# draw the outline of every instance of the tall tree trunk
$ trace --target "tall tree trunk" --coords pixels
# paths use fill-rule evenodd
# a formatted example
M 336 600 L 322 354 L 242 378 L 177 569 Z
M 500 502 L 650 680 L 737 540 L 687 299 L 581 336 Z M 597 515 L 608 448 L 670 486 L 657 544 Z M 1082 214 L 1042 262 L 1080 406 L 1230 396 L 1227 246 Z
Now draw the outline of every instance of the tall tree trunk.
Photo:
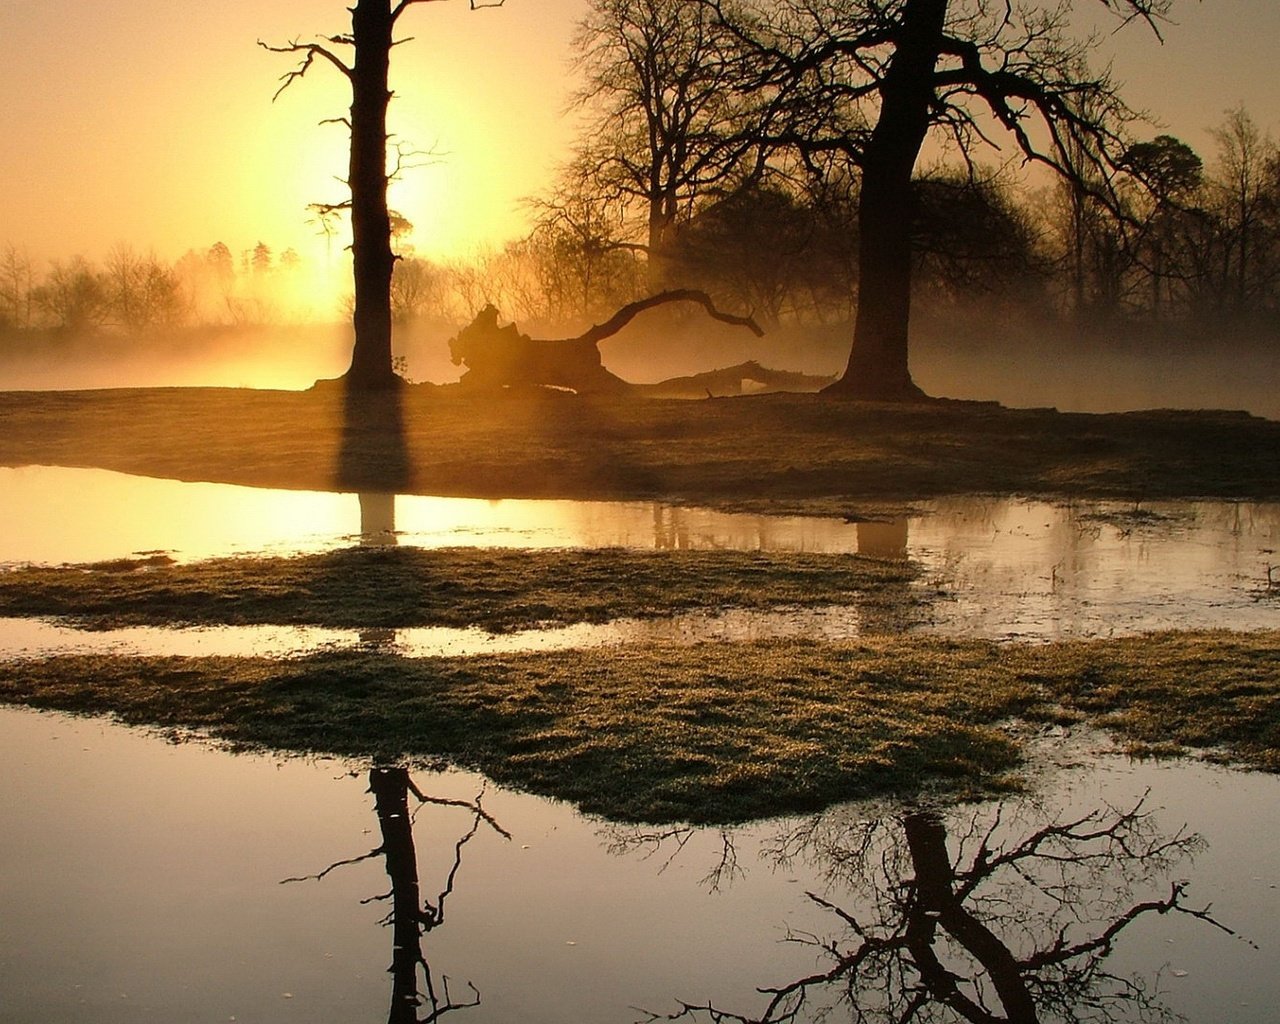
M 665 192 L 650 198 L 649 203 L 647 230 L 647 262 L 646 279 L 649 290 L 654 294 L 672 288 L 670 258 L 670 252 L 674 239 L 674 229 L 676 214 L 675 196 Z
M 408 772 L 404 767 L 375 768 L 370 771 L 370 791 L 374 794 L 376 811 L 382 835 L 382 849 L 391 886 L 393 942 L 392 966 L 393 986 L 388 1024 L 416 1024 L 421 1000 L 418 987 L 418 968 L 423 962 L 420 921 L 421 906 L 420 887 L 408 800 Z
M 353 236 L 355 342 L 347 381 L 354 387 L 365 389 L 387 387 L 400 383 L 392 368 L 390 287 L 394 261 L 390 245 L 390 223 L 387 205 L 386 114 L 390 97 L 388 74 L 393 22 L 390 0 L 358 0 L 351 12 L 355 55 L 352 75 L 351 138 L 349 174 Z
M 912 173 L 928 128 L 931 105 L 935 98 L 933 75 L 940 51 L 948 0 L 908 0 L 903 11 L 900 39 L 881 88 L 881 112 L 864 154 L 858 216 L 860 233 L 858 303 L 853 342 L 845 373 L 825 391 L 837 397 L 893 401 L 917 400 L 925 396 L 911 378 L 908 366 L 908 341 L 912 264 L 911 237 L 914 208 Z

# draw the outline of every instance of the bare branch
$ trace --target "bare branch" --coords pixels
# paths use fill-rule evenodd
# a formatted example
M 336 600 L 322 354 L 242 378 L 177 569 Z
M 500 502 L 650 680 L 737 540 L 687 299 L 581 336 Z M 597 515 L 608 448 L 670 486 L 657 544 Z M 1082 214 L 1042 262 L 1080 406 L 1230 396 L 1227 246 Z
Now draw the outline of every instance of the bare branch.
M 282 83 L 273 96 L 273 102 L 295 81 L 303 78 L 312 65 L 316 57 L 326 60 L 350 80 L 354 73 L 353 69 L 334 53 L 318 43 L 302 43 L 296 40 L 283 45 L 272 45 L 258 39 L 258 45 L 264 49 L 276 53 L 303 54 L 299 67 L 280 77 Z
M 433 797 L 424 794 L 410 781 L 410 788 L 413 793 L 420 803 L 442 806 L 463 808 L 471 811 L 505 839 L 512 840 L 511 834 L 500 825 L 481 805 L 479 796 L 473 801 Z
M 745 327 L 761 338 L 765 333 L 754 319 L 725 313 L 718 309 L 710 297 L 705 292 L 694 289 L 672 289 L 628 304 L 620 309 L 605 323 L 594 326 L 573 341 L 594 344 L 617 333 L 639 314 L 652 308 L 672 302 L 690 301 L 700 304 L 712 318 L 731 325 Z
M 339 867 L 353 865 L 382 855 L 386 851 L 382 845 L 363 855 L 335 862 L 316 874 L 286 878 L 281 880 L 279 884 L 284 884 L 312 880 L 316 881 L 320 880 Z
M 408 6 L 423 3 L 445 2 L 444 0 L 401 0 L 392 11 L 391 20 L 393 25 Z M 471 10 L 502 7 L 506 0 L 469 0 L 469 6 Z

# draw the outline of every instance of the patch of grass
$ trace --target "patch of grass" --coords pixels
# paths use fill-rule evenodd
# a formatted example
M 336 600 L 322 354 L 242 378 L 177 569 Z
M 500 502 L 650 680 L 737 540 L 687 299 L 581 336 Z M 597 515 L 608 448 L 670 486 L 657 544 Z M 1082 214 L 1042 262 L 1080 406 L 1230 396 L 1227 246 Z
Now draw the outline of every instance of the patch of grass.
M 1053 645 L 1019 656 L 1021 677 L 1050 691 L 1068 708 L 1117 734 L 1135 750 L 1150 749 L 1167 756 L 1172 748 L 1196 749 L 1212 759 L 1269 771 L 1280 771 L 1280 633 L 1205 632 L 1164 634 Z
M 612 649 L 466 658 L 409 659 L 356 653 L 322 654 L 296 660 L 63 657 L 0 664 L 0 700 L 85 714 L 112 714 L 129 723 L 202 730 L 234 744 L 389 760 L 440 759 L 479 770 L 504 784 L 574 802 L 588 811 L 625 821 L 727 822 L 816 809 L 844 799 L 930 790 L 969 794 L 1014 786 L 1021 752 L 1008 722 L 1082 720 L 1108 728 L 1135 749 L 1201 748 L 1218 758 L 1280 772 L 1280 632 L 1249 634 L 1205 632 L 1031 646 L 912 637 L 826 644 L 796 641 Z
M 286 558 L 230 557 L 183 565 L 156 558 L 60 567 L 20 567 L 0 572 L 0 616 L 68 616 L 93 629 L 143 624 L 301 624 L 353 628 L 476 625 L 499 631 L 635 617 L 658 617 L 695 609 L 802 607 L 855 603 L 888 619 L 908 610 L 911 600 L 905 585 L 917 572 L 908 562 L 877 560 L 859 556 L 719 551 L 544 550 L 377 548 L 351 548 L 326 553 Z

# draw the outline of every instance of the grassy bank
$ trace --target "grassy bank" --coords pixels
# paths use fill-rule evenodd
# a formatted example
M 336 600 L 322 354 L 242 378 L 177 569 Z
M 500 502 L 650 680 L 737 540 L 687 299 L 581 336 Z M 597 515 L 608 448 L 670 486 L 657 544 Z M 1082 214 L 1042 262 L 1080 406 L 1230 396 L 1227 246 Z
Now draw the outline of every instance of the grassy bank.
M 130 723 L 203 730 L 235 744 L 383 759 L 441 760 L 482 771 L 501 783 L 572 801 L 585 809 L 620 820 L 722 822 L 816 809 L 841 800 L 875 794 L 991 791 L 1015 786 L 1022 747 L 1011 722 L 1089 722 L 1110 730 L 1138 752 L 1163 754 L 1196 747 L 1217 758 L 1272 771 L 1280 770 L 1280 633 L 1237 634 L 1208 632 L 1024 646 L 911 637 L 828 644 L 785 641 L 418 660 L 366 654 L 323 654 L 297 660 L 62 657 L 0 664 L 0 700 L 85 714 L 113 714 Z
M 302 392 L 188 389 L 0 393 L 0 465 L 44 464 L 99 467 L 154 476 L 285 487 L 500 497 L 668 498 L 725 507 L 843 513 L 868 500 L 979 492 L 1139 498 L 1200 496 L 1280 498 L 1280 423 L 1229 413 L 1160 412 L 1106 415 L 1069 414 L 958 403 L 904 406 L 835 402 L 808 395 L 771 395 L 702 401 L 600 400 L 548 391 L 508 391 L 483 397 L 424 385 L 353 405 L 334 387 Z
M 887 622 L 906 612 L 911 600 L 904 585 L 916 575 L 909 563 L 845 555 L 719 551 L 543 550 L 379 548 L 349 548 L 321 554 L 290 557 L 228 557 L 181 565 L 157 557 L 75 566 L 0 569 L 0 616 L 64 616 L 95 630 L 131 625 L 209 624 L 300 624 L 351 628 L 433 626 L 479 627 L 499 631 L 669 615 L 692 610 L 854 604 Z

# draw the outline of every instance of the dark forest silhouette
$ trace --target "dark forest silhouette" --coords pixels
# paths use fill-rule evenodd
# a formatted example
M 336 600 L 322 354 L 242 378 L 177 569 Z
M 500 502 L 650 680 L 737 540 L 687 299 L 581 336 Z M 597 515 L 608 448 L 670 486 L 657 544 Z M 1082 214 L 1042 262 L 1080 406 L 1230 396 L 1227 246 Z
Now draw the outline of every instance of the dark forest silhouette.
M 348 77 L 352 90 L 351 131 L 350 200 L 316 206 L 329 233 L 338 214 L 350 214 L 353 229 L 355 342 L 346 379 L 365 388 L 397 383 L 418 326 L 430 322 L 436 345 L 492 303 L 536 337 L 567 337 L 635 302 L 655 287 L 699 291 L 781 333 L 779 349 L 856 320 L 844 372 L 830 391 L 855 397 L 918 398 L 908 361 L 909 338 L 949 332 L 958 338 L 1053 337 L 1047 348 L 1114 335 L 1194 347 L 1274 331 L 1280 283 L 1280 153 L 1242 108 L 1226 112 L 1211 164 L 1170 134 L 1135 142 L 1137 123 L 1107 73 L 1087 70 L 1089 40 L 1073 36 L 1064 9 L 1029 20 L 992 14 L 969 0 L 899 0 L 883 5 L 720 4 L 709 0 L 594 0 L 580 33 L 582 135 L 556 188 L 531 202 L 536 224 L 529 236 L 471 260 L 440 263 L 393 249 L 409 222 L 387 210 L 386 78 L 393 28 L 410 3 L 360 1 L 348 34 L 266 48 L 300 56 L 282 90 L 320 61 Z M 275 292 L 304 293 L 299 255 L 260 243 L 237 260 L 221 241 L 172 263 L 120 246 L 99 266 L 81 257 L 55 261 L 43 275 L 14 247 L 0 250 L 0 355 L 22 361 L 101 333 L 158 347 L 194 323 L 225 328 L 286 322 L 297 316 Z M 1016 157 L 1051 167 L 1059 183 L 1034 194 L 1014 185 L 1007 169 L 982 166 L 986 136 L 1005 134 Z M 1170 2 L 1098 0 L 1074 8 L 1100 8 L 1158 29 Z M 952 143 L 958 162 L 917 167 L 923 138 Z M 220 336 L 187 330 L 182 350 L 220 344 Z M 124 344 L 93 350 L 95 359 L 123 356 Z M 343 47 L 372 59 L 344 60 Z M 391 354 L 393 324 L 402 356 Z
M 666 258 L 683 191 L 710 189 L 739 172 L 758 177 L 774 152 L 794 150 L 811 172 L 840 159 L 859 173 L 856 323 L 848 365 L 827 393 L 846 397 L 897 401 L 923 398 L 910 373 L 908 360 L 915 169 L 925 139 L 934 128 L 946 129 L 967 160 L 988 139 L 979 120 L 988 116 L 1013 140 L 1026 159 L 1046 164 L 1079 190 L 1108 200 L 1125 155 L 1123 131 L 1133 117 L 1107 74 L 1090 74 L 1083 46 L 1069 38 L 1070 3 L 1049 14 L 1006 11 L 1002 20 L 960 0 L 903 0 L 894 4 L 727 6 L 718 0 L 672 5 L 669 0 L 601 1 L 583 36 L 594 48 L 585 59 L 599 90 L 640 103 L 613 107 L 610 116 L 624 124 L 614 135 L 647 137 L 648 162 L 625 153 L 583 153 L 581 182 L 592 179 L 647 203 L 647 252 L 650 287 L 670 287 Z M 281 92 L 321 57 L 351 81 L 349 201 L 325 210 L 349 209 L 353 231 L 355 343 L 347 383 L 366 390 L 398 384 L 391 353 L 391 293 L 394 264 L 386 190 L 388 70 L 395 23 L 413 0 L 359 0 L 352 10 L 352 33 L 327 40 L 355 51 L 350 65 L 320 42 L 267 48 L 303 55 L 302 63 L 285 77 Z M 1168 9 L 1170 0 L 1099 0 L 1104 6 L 1151 23 Z M 722 93 L 748 98 L 743 102 L 721 101 Z M 558 218 L 567 207 L 564 203 L 548 205 Z M 625 124 L 642 117 L 642 132 Z
M 704 0 L 741 50 L 738 89 L 760 96 L 764 108 L 751 130 L 770 149 L 794 150 L 810 172 L 829 173 L 833 159 L 858 172 L 857 310 L 853 342 L 845 372 L 827 391 L 835 396 L 907 401 L 924 396 L 911 378 L 908 362 L 915 168 L 927 135 L 937 127 L 947 131 L 967 162 L 987 138 L 980 121 L 987 116 L 1011 138 L 1027 159 L 1045 164 L 1081 190 L 1107 197 L 1125 151 L 1121 134 L 1132 117 L 1107 74 L 1089 74 L 1083 46 L 1071 40 L 1067 28 L 1068 4 L 1051 13 L 1004 12 L 1003 20 L 964 0 L 902 0 L 896 3 L 728 5 L 716 0 Z M 1101 0 L 1104 5 L 1149 21 L 1169 5 L 1163 0 Z

